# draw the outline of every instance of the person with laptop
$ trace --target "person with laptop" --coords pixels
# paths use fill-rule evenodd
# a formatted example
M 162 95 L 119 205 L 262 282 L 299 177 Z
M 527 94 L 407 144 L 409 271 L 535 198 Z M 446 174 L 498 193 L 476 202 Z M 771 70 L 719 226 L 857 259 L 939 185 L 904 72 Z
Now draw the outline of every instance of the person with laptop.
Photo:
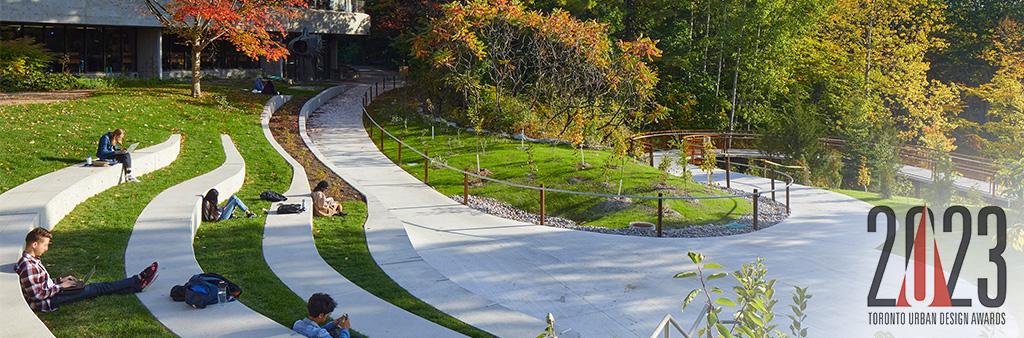
M 117 281 L 100 283 L 87 283 L 95 271 L 95 266 L 86 281 L 80 281 L 71 275 L 59 278 L 51 278 L 39 257 L 48 250 L 52 234 L 44 228 L 38 226 L 27 234 L 25 240 L 26 246 L 22 256 L 15 266 L 15 270 L 18 275 L 23 295 L 31 309 L 35 311 L 50 312 L 57 310 L 60 306 L 105 295 L 134 293 L 145 291 L 152 282 L 158 275 L 157 270 L 158 264 L 154 262 L 137 275 Z
M 131 149 L 123 149 L 118 147 L 122 142 L 125 132 L 123 129 L 118 128 L 101 136 L 98 146 L 96 156 L 101 160 L 113 160 L 123 164 L 126 175 L 125 179 L 129 182 L 141 182 L 132 175 L 132 169 L 131 152 L 138 143 L 132 145 Z

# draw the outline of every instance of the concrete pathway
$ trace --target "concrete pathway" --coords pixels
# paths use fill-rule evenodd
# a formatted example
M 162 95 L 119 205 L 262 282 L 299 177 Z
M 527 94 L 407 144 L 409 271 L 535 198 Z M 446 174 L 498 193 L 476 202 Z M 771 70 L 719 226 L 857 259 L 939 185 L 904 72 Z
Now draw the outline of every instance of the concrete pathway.
M 322 259 L 314 242 L 312 230 L 313 222 L 311 209 L 302 213 L 277 215 L 276 211 L 276 202 L 267 215 L 263 243 L 264 258 L 277 277 L 301 298 L 307 299 L 314 293 L 325 292 L 339 303 L 331 317 L 337 318 L 347 313 L 353 324 L 353 329 L 371 337 L 459 337 L 463 335 L 410 313 L 371 294 L 348 280 Z M 288 154 L 273 137 L 268 124 L 270 115 L 285 99 L 278 95 L 265 106 L 261 120 L 264 136 L 294 170 L 289 190 L 283 193 L 289 200 L 280 203 L 304 203 L 308 206 L 312 206 L 310 187 L 303 166 Z M 345 88 L 341 85 L 326 91 L 304 104 L 299 125 L 303 124 L 309 110 L 320 105 L 321 100 L 329 99 Z M 342 220 L 335 218 L 338 223 Z
M 867 233 L 865 218 L 872 206 L 844 195 L 797 185 L 792 188 L 793 213 L 786 221 L 768 229 L 745 235 L 699 239 L 631 237 L 564 230 L 496 218 L 467 208 L 425 186 L 383 158 L 367 138 L 361 126 L 359 104 L 363 91 L 356 87 L 327 105 L 327 112 L 310 119 L 312 140 L 341 176 L 366 195 L 378 198 L 385 211 L 401 222 L 418 258 L 463 289 L 501 306 L 540 320 L 548 312 L 555 313 L 557 323 L 584 337 L 648 337 L 667 312 L 689 325 L 697 316 L 700 304 L 693 305 L 680 315 L 681 300 L 689 290 L 698 286 L 696 279 L 671 279 L 678 272 L 695 270 L 686 257 L 686 251 L 702 252 L 710 261 L 734 270 L 758 257 L 764 257 L 771 278 L 779 278 L 775 322 L 786 332 L 790 285 L 809 287 L 813 295 L 805 324 L 813 337 L 870 337 L 879 331 L 890 331 L 898 336 L 958 337 L 975 336 L 984 329 L 979 325 L 947 326 L 872 325 L 868 322 L 869 312 L 896 312 L 895 308 L 868 308 L 865 303 L 880 256 L 879 246 L 886 239 L 885 231 Z M 904 271 L 901 257 L 889 255 L 878 298 L 896 298 Z M 767 190 L 768 180 L 734 173 L 734 188 Z M 997 327 L 1011 337 L 1019 336 L 1016 320 L 1022 316 L 1018 308 L 1003 307 L 1008 324 Z M 960 279 L 954 297 L 977 299 L 977 292 L 971 282 Z M 955 244 L 939 243 L 945 266 L 951 266 Z M 967 259 L 985 261 L 982 256 L 988 247 L 975 244 Z M 388 273 L 403 286 L 424 277 Z M 726 290 L 737 283 L 727 278 L 712 282 Z M 955 308 L 959 311 L 987 312 L 976 300 L 972 308 Z M 913 302 L 915 311 L 929 310 L 926 302 Z M 470 324 L 486 329 L 475 320 L 455 315 Z M 1024 291 L 1010 288 L 1011 300 Z M 502 332 L 489 331 L 504 337 L 523 337 Z M 522 327 L 539 335 L 541 327 Z M 425 300 L 447 312 L 449 307 Z M 1021 259 L 1008 259 L 1017 268 Z M 693 180 L 707 180 L 698 173 Z M 378 225 L 367 222 L 368 229 Z

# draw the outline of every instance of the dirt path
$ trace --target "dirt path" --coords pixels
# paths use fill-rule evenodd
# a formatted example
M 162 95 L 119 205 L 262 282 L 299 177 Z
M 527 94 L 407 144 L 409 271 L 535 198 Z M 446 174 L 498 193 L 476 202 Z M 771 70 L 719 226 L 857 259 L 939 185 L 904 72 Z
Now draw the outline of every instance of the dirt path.
M 99 89 L 81 89 L 77 90 L 54 91 L 44 92 L 22 92 L 0 93 L 0 105 L 16 105 L 25 104 L 46 103 L 90 97 L 94 91 Z

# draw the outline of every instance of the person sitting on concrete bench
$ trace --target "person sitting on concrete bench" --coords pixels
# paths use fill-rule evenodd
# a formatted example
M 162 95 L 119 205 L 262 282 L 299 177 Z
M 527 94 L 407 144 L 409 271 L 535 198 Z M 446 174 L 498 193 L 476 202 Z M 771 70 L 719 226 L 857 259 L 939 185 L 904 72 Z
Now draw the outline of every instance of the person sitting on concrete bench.
M 316 293 L 309 298 L 307 305 L 309 316 L 297 321 L 293 324 L 293 330 L 303 336 L 313 338 L 360 338 L 360 336 L 349 332 L 350 326 L 349 320 L 346 314 L 322 326 L 319 324 L 325 321 L 328 315 L 335 309 L 337 304 L 329 295 L 322 293 Z
M 100 137 L 96 154 L 97 158 L 104 160 L 112 159 L 119 163 L 123 163 L 126 175 L 125 179 L 129 182 L 141 182 L 132 175 L 132 165 L 131 154 L 124 149 L 119 148 L 118 145 L 121 145 L 126 131 L 119 128 L 107 133 Z
M 348 215 L 343 212 L 343 206 L 332 198 L 325 195 L 325 191 L 329 188 L 329 183 L 326 181 L 320 181 L 317 186 L 313 189 L 312 193 L 313 207 L 314 215 L 320 217 L 327 217 L 336 215 L 343 216 Z
M 100 283 L 89 283 L 80 288 L 75 286 L 80 282 L 72 275 L 60 278 L 51 278 L 39 257 L 47 251 L 52 235 L 46 228 L 37 227 L 29 232 L 25 238 L 26 246 L 22 256 L 14 267 L 18 275 L 23 295 L 32 310 L 46 312 L 56 311 L 60 306 L 105 295 L 134 293 L 145 291 L 152 282 L 158 275 L 157 270 L 158 264 L 154 262 L 137 275 L 119 281 Z
M 228 219 L 233 217 L 233 211 L 238 208 L 244 211 L 246 218 L 258 216 L 248 208 L 239 198 L 234 195 L 230 196 L 223 207 L 218 207 L 218 198 L 219 194 L 216 189 L 210 189 L 203 198 L 202 211 L 203 220 L 209 222 L 215 222 Z

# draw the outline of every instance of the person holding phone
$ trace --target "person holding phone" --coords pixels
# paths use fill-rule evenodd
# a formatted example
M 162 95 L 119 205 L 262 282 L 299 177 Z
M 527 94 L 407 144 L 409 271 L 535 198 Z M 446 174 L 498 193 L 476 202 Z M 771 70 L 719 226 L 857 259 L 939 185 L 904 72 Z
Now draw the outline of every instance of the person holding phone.
M 340 317 L 321 326 L 320 324 L 324 322 L 337 305 L 333 299 L 328 295 L 323 293 L 316 293 L 311 296 L 307 302 L 307 306 L 309 317 L 296 321 L 293 325 L 293 330 L 297 333 L 303 336 L 313 338 L 362 338 L 356 334 L 349 334 L 350 324 L 347 314 Z

